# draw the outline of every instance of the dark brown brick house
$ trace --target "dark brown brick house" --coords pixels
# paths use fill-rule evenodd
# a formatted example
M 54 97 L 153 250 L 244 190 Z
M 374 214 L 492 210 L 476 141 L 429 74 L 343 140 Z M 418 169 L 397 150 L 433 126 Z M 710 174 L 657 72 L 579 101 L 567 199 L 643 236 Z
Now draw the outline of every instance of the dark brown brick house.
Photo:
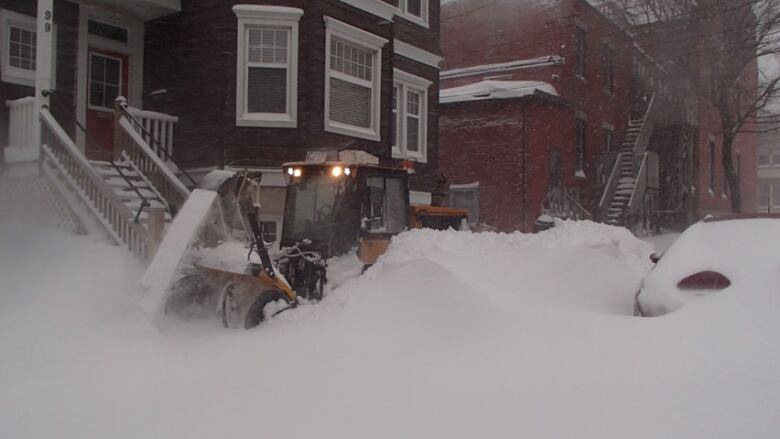
M 384 163 L 410 167 L 412 202 L 427 204 L 443 202 L 442 177 L 438 170 L 438 93 L 440 52 L 438 0 L 145 0 L 129 2 L 120 0 L 53 0 L 52 88 L 56 90 L 50 107 L 60 123 L 89 159 L 102 159 L 112 139 L 110 107 L 117 95 L 127 96 L 130 106 L 162 127 L 160 131 L 177 166 L 196 176 L 215 168 L 252 168 L 264 172 L 264 210 L 268 220 L 279 220 L 283 208 L 281 163 L 304 159 L 308 150 L 361 149 L 375 155 Z M 4 62 L 0 83 L 1 101 L 18 101 L 15 107 L 3 105 L 0 111 L 0 145 L 12 153 L 22 146 L 8 135 L 12 109 L 22 104 L 21 98 L 35 95 L 36 32 L 41 21 L 38 5 L 52 0 L 0 0 L 3 30 L 0 49 Z M 8 153 L 10 160 L 20 155 Z

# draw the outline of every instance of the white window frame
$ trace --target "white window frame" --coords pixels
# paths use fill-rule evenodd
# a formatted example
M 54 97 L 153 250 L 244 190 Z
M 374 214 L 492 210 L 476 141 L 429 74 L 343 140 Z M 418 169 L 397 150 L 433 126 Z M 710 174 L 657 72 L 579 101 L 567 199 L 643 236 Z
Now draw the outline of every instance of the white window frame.
M 409 12 L 408 7 L 408 0 L 399 0 L 399 4 L 397 8 L 398 11 L 398 15 L 408 20 L 426 28 L 430 27 L 429 26 L 429 0 L 420 0 L 421 4 L 421 16 L 417 16 Z
M 304 10 L 296 8 L 277 6 L 249 5 L 235 5 L 232 10 L 238 19 L 237 36 L 236 122 L 237 126 L 258 127 L 297 128 L 298 80 L 298 59 L 299 23 Z M 250 113 L 247 109 L 247 91 L 248 49 L 247 45 L 248 33 L 250 27 L 277 27 L 286 28 L 289 32 L 287 91 L 287 113 Z
M 410 159 L 422 162 L 427 162 L 428 104 L 428 89 L 433 82 L 398 69 L 394 69 L 394 87 L 399 89 L 397 104 L 397 111 L 391 115 L 395 120 L 394 127 L 396 131 L 396 145 L 392 145 L 392 157 L 400 159 Z M 420 131 L 419 136 L 420 142 L 418 151 L 408 151 L 406 147 L 407 137 L 407 91 L 415 92 L 421 94 L 420 111 Z
M 376 141 L 380 140 L 381 81 L 382 71 L 381 65 L 382 47 L 387 44 L 388 40 L 358 28 L 326 16 L 324 18 L 326 29 L 325 65 L 324 126 L 325 131 Z M 331 76 L 365 86 L 359 79 L 331 71 L 330 64 L 330 57 L 331 41 L 335 37 L 374 52 L 372 63 L 371 98 L 371 127 L 367 128 L 355 126 L 330 120 L 330 82 Z
M 587 140 L 586 142 L 588 128 L 587 119 L 583 117 L 577 116 L 575 118 L 575 150 L 574 148 L 575 156 L 575 176 L 582 178 L 585 178 L 584 170 L 587 163 L 587 154 L 586 156 Z M 582 130 L 581 137 L 579 130 L 580 122 L 582 125 Z
M 124 96 L 122 84 L 128 79 L 124 77 L 124 65 L 125 61 L 121 58 L 98 52 L 91 52 L 88 56 L 87 81 L 87 98 L 88 96 L 87 109 L 102 112 L 114 112 L 114 107 L 104 107 L 91 104 L 90 96 L 92 81 L 91 75 L 92 71 L 92 56 L 96 55 L 105 58 L 115 60 L 119 62 L 119 73 L 118 96 Z
M 258 216 L 258 220 L 261 222 L 272 222 L 276 223 L 276 239 L 273 243 L 273 248 L 276 252 L 280 250 L 280 245 L 282 233 L 283 221 L 283 214 L 276 214 L 260 213 Z
M 10 29 L 11 25 L 33 31 L 37 36 L 37 17 L 21 14 L 10 10 L 0 9 L 0 81 L 18 85 L 35 87 L 36 71 L 17 68 L 10 65 L 10 53 L 8 47 L 10 36 Z M 57 25 L 53 26 L 53 41 L 51 58 L 52 60 L 52 71 L 51 84 L 56 89 L 56 45 Z M 37 51 L 41 47 L 36 47 Z

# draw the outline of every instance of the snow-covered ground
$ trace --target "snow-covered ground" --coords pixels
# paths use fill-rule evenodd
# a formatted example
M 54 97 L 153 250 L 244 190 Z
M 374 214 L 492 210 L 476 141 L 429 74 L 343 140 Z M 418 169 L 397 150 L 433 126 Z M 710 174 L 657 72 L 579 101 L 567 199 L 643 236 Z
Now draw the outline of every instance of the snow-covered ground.
M 652 319 L 630 317 L 633 296 L 653 248 L 623 230 L 585 222 L 565 224 L 538 235 L 413 231 L 397 237 L 385 257 L 368 272 L 334 290 L 322 303 L 287 312 L 252 331 L 225 330 L 217 321 L 194 323 L 155 320 L 140 304 L 137 280 L 144 270 L 123 251 L 94 239 L 48 230 L 0 224 L 0 418 L 0 438 L 215 438 L 219 437 L 448 438 L 776 438 L 780 429 L 780 295 L 733 296 Z
M 655 247 L 656 252 L 666 252 L 681 234 L 677 232 L 667 232 L 659 235 L 650 236 L 643 239 Z

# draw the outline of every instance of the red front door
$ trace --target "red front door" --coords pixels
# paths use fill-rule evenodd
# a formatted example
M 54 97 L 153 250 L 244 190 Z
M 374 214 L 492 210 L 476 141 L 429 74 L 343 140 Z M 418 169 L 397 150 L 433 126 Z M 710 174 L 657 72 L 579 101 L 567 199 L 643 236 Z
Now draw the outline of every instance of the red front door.
M 113 110 L 115 98 L 120 95 L 128 96 L 128 83 L 129 59 L 127 55 L 93 48 L 88 49 L 88 66 L 86 128 L 87 132 L 86 153 L 88 158 L 96 160 L 108 160 L 112 158 L 113 144 Z

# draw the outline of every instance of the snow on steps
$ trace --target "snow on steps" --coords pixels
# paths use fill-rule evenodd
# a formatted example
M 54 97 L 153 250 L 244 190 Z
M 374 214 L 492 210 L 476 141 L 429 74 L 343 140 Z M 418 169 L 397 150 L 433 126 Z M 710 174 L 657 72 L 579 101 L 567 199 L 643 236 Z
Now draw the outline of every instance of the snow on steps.
M 165 221 L 170 222 L 172 218 L 167 205 L 162 197 L 147 179 L 133 168 L 129 162 L 119 161 L 112 163 L 104 161 L 89 161 L 96 170 L 114 190 L 121 199 L 139 218 L 139 222 L 144 223 L 148 222 L 148 208 L 166 208 Z M 149 204 L 139 213 L 143 204 L 143 198 Z

